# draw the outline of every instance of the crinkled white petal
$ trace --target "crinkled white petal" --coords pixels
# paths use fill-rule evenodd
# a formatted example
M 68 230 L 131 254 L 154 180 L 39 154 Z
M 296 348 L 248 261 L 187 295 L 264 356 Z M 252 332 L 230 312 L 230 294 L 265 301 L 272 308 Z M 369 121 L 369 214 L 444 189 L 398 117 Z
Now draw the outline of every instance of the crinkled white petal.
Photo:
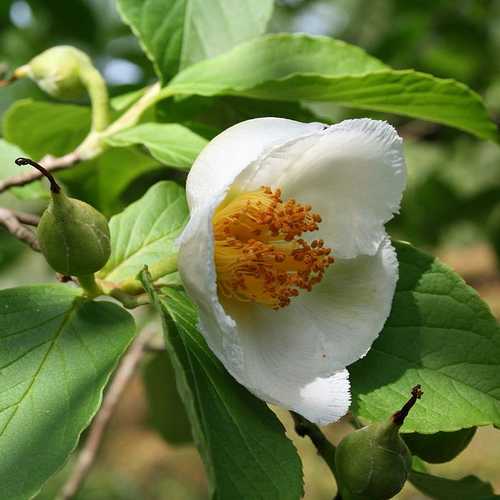
M 327 378 L 317 378 L 300 389 L 300 398 L 298 402 L 294 401 L 292 409 L 318 425 L 325 425 L 337 421 L 348 412 L 351 401 L 349 377 L 348 371 L 344 369 Z
M 354 259 L 339 259 L 332 266 L 322 282 L 309 293 L 302 294 L 287 307 L 274 311 L 262 305 L 225 299 L 221 305 L 217 292 L 213 253 L 212 215 L 219 201 L 215 199 L 211 207 L 194 211 L 183 235 L 179 253 L 179 270 L 188 294 L 199 307 L 200 329 L 210 347 L 232 375 L 255 394 L 265 400 L 294 410 L 318 422 L 322 419 L 319 407 L 325 411 L 324 418 L 329 419 L 338 400 L 332 400 L 333 408 L 324 403 L 313 404 L 314 386 L 309 385 L 319 379 L 329 380 L 335 373 L 364 355 L 382 328 L 389 313 L 397 277 L 397 259 L 390 243 L 386 238 L 375 256 L 361 256 Z M 306 399 L 319 412 L 313 417 L 313 412 L 306 414 Z
M 193 165 L 188 176 L 186 188 L 188 203 L 191 209 L 195 209 L 198 205 L 203 204 L 214 196 L 218 196 L 220 192 L 225 191 L 239 173 L 253 161 L 276 146 L 298 137 L 305 136 L 323 129 L 324 125 L 317 123 L 308 124 L 286 119 L 269 117 L 254 119 L 242 122 L 226 130 L 213 139 L 202 151 Z
M 366 119 L 348 120 L 271 149 L 242 171 L 234 181 L 238 189 L 252 191 L 264 185 L 282 189 L 284 199 L 294 198 L 301 203 L 308 203 L 323 219 L 318 234 L 334 250 L 336 257 L 351 258 L 361 254 L 373 255 L 377 250 L 385 234 L 384 224 L 398 211 L 403 190 L 406 184 L 406 172 L 401 140 L 394 128 L 385 122 Z
M 241 332 L 237 323 L 225 311 L 218 299 L 216 287 L 214 266 L 206 256 L 213 254 L 213 243 L 209 233 L 211 227 L 206 222 L 208 217 L 199 217 L 194 211 L 190 222 L 184 233 L 179 255 L 179 269 L 187 292 L 199 308 L 199 327 L 209 346 L 233 377 L 257 396 L 266 401 L 296 411 L 310 420 L 321 425 L 336 421 L 348 412 L 350 401 L 349 383 L 347 370 L 330 370 L 328 376 L 320 376 L 315 367 L 314 360 L 310 358 L 305 360 L 306 369 L 299 372 L 293 368 L 295 361 L 300 355 L 292 357 L 283 373 L 276 371 L 272 361 L 267 357 L 261 357 L 254 349 L 255 345 L 244 341 L 243 335 L 251 332 Z M 270 332 L 272 338 L 277 333 L 281 335 L 280 339 L 284 357 L 290 353 L 289 337 L 297 337 L 297 330 L 281 331 L 275 329 Z M 263 377 L 258 380 L 252 377 L 258 364 L 261 368 Z M 311 340 L 305 331 L 301 331 L 304 346 L 311 345 Z M 260 333 L 271 325 L 260 323 L 255 332 L 260 338 Z M 257 306 L 261 309 L 268 309 L 261 306 Z
M 188 196 L 191 208 L 190 221 L 180 239 L 179 270 L 188 294 L 199 307 L 200 328 L 210 347 L 234 377 L 262 399 L 296 411 L 319 424 L 334 421 L 346 412 L 349 404 L 348 378 L 344 368 L 365 354 L 381 330 L 390 310 L 398 272 L 395 252 L 387 238 L 383 225 L 398 208 L 405 181 L 405 171 L 399 136 L 387 124 L 370 120 L 350 120 L 324 130 L 320 123 L 308 126 L 281 119 L 257 119 L 234 127 L 211 143 L 197 161 L 188 182 Z M 324 218 L 318 236 L 334 247 L 335 261 L 320 284 L 309 293 L 303 293 L 285 308 L 275 311 L 260 305 L 225 299 L 221 305 L 217 292 L 212 220 L 217 207 L 234 181 L 238 189 L 254 190 L 263 185 L 283 188 L 284 197 L 292 196 L 302 203 L 310 203 Z

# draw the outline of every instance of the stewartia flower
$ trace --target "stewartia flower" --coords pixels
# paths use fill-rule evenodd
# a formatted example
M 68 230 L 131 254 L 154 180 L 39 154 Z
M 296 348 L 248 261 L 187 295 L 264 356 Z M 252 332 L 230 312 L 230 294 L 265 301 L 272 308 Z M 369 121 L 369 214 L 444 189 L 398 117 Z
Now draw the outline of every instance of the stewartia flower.
M 307 124 L 279 118 L 261 118 L 247 121 L 232 127 L 213 139 L 196 160 L 188 177 L 187 186 L 190 220 L 180 240 L 179 269 L 187 292 L 199 308 L 200 328 L 210 347 L 232 375 L 258 397 L 295 411 L 320 425 L 335 421 L 347 412 L 350 400 L 347 366 L 365 355 L 382 328 L 390 310 L 398 274 L 397 258 L 383 226 L 398 210 L 406 179 L 401 140 L 393 128 L 384 122 L 365 119 L 345 121 L 328 127 L 318 123 Z

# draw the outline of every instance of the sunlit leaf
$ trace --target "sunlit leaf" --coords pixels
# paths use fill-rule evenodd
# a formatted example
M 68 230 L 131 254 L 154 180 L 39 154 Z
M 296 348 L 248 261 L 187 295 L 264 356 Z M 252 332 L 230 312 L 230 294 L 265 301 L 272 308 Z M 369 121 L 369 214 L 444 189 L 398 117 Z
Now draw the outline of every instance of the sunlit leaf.
M 180 70 L 198 61 L 221 54 L 241 42 L 250 39 L 263 33 L 273 10 L 273 0 L 118 0 L 118 7 L 124 21 L 131 26 L 134 33 L 139 39 L 146 53 L 153 63 L 158 74 L 165 82 Z
M 391 313 L 380 336 L 375 342 L 366 357 L 350 367 L 353 396 L 353 413 L 366 419 L 376 421 L 386 418 L 405 400 L 409 389 L 418 383 L 423 387 L 424 395 L 405 421 L 403 431 L 410 432 L 433 433 L 441 431 L 455 431 L 463 428 L 500 423 L 500 329 L 488 307 L 460 277 L 436 259 L 415 249 L 408 244 L 398 243 L 397 249 L 400 268 L 400 274 Z
M 264 99 L 293 101 L 297 100 L 328 101 L 355 108 L 399 114 L 444 124 L 464 130 L 485 139 L 498 140 L 497 127 L 490 119 L 480 97 L 466 86 L 455 81 L 437 78 L 431 75 L 410 70 L 392 70 L 358 48 L 330 38 L 283 34 L 263 37 L 240 45 L 229 52 L 211 60 L 203 61 L 182 71 L 163 91 L 166 96 L 174 94 L 194 94 L 207 96 L 222 95 L 232 95 Z
M 187 220 L 188 213 L 184 190 L 173 182 L 164 181 L 156 184 L 139 200 L 128 207 L 121 213 L 113 217 L 110 222 L 112 250 L 111 256 L 106 265 L 99 273 L 100 277 L 112 282 L 117 282 L 130 278 L 134 278 L 145 265 L 150 265 L 177 252 L 174 245 L 176 239 L 180 234 Z
M 47 154 L 55 156 L 61 156 L 74 150 L 84 139 L 90 128 L 91 113 L 89 107 L 64 104 L 57 104 L 29 99 L 16 101 L 3 116 L 3 133 L 6 140 L 18 146 L 28 155 L 36 160 Z
M 123 130 L 107 138 L 108 144 L 116 147 L 120 147 L 140 144 L 146 147 L 154 158 L 163 164 L 181 169 L 189 169 L 200 152 L 207 143 L 205 139 L 182 125 L 173 124 L 147 123 Z
M 77 443 L 81 432 L 86 428 L 100 405 L 103 389 L 119 358 L 134 336 L 134 322 L 126 311 L 108 302 L 89 302 L 82 299 L 79 290 L 63 285 L 42 285 L 0 291 L 0 379 L 1 383 L 0 406 L 0 479 L 2 498 L 13 500 L 24 500 L 35 495 L 47 479 L 61 467 Z

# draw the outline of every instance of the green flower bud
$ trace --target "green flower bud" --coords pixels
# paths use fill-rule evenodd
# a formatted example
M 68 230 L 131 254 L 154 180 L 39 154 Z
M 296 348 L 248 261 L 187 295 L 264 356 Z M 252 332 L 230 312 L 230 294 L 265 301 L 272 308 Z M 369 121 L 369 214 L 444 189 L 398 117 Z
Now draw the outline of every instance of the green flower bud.
M 439 432 L 427 435 L 416 433 L 405 434 L 403 438 L 412 453 L 428 463 L 444 463 L 450 461 L 463 451 L 469 444 L 474 436 L 477 428 L 473 427 L 451 432 Z
M 102 76 L 85 53 L 71 46 L 56 46 L 45 51 L 34 58 L 28 63 L 16 69 L 12 76 L 6 80 L 0 80 L 0 86 L 5 86 L 20 78 L 28 77 L 35 81 L 43 90 L 53 97 L 72 100 L 84 97 L 88 93 L 92 107 L 92 120 L 90 134 L 81 146 L 80 157 L 84 159 L 93 156 L 100 146 L 93 135 L 94 132 L 101 132 L 107 128 L 110 122 L 109 98 L 106 84 Z M 84 144 L 91 151 L 85 151 Z
M 64 99 L 79 99 L 85 96 L 86 89 L 81 77 L 82 71 L 92 66 L 91 61 L 87 55 L 81 51 L 71 46 L 56 46 L 45 51 L 35 57 L 27 64 L 17 69 L 13 74 L 17 78 L 27 76 L 36 82 L 40 88 L 53 97 Z
M 399 434 L 399 430 L 410 409 L 421 396 L 422 392 L 419 385 L 412 390 L 412 396 L 402 409 L 394 414 L 385 422 L 380 422 L 369 425 L 350 434 L 343 439 L 337 448 L 335 456 L 335 460 L 337 471 L 337 479 L 343 500 L 380 500 L 389 499 L 396 495 L 404 486 L 411 468 L 411 453 Z
M 67 197 L 61 190 L 57 183 L 50 173 L 34 161 L 24 158 L 17 158 L 15 164 L 22 165 L 30 164 L 39 170 L 49 179 L 50 183 L 52 198 L 47 210 L 43 213 L 38 226 L 38 237 L 41 250 L 50 266 L 56 271 L 64 275 L 80 277 L 93 274 L 102 268 L 106 263 L 111 253 L 110 240 L 110 233 L 107 221 L 103 215 L 88 204 L 76 199 Z

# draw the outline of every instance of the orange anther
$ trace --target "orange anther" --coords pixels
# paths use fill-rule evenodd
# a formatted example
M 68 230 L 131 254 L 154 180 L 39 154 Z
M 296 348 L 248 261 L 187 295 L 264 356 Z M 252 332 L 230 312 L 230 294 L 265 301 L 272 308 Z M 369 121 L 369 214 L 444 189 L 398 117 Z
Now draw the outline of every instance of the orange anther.
M 321 218 L 319 214 L 313 213 L 310 205 L 303 205 L 292 199 L 282 202 L 281 191 L 264 186 L 257 191 L 241 194 L 218 210 L 213 219 L 215 243 L 215 260 L 219 293 L 237 300 L 256 302 L 277 309 L 290 305 L 290 299 L 299 295 L 300 290 L 310 291 L 314 285 L 320 282 L 328 266 L 335 261 L 330 255 L 331 250 L 324 246 L 323 240 L 317 239 L 309 242 L 301 237 L 303 233 L 317 230 Z

